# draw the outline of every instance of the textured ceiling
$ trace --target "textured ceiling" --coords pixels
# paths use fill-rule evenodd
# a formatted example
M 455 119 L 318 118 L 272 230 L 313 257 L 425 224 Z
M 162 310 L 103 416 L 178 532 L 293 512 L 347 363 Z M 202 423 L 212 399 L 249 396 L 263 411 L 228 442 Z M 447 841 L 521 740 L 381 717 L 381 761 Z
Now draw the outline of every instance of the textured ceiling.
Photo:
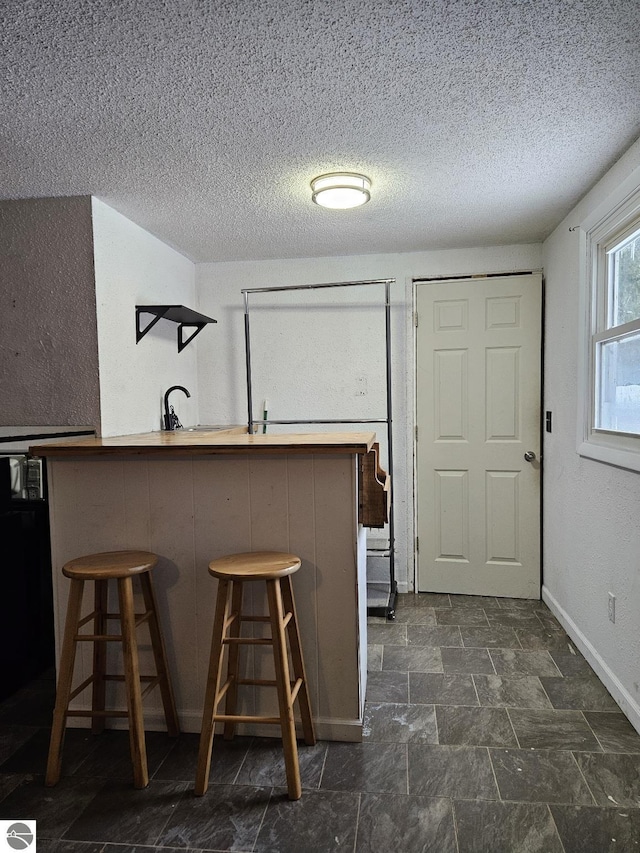
M 280 258 L 390 252 L 535 241 L 545 237 L 577 201 L 640 134 L 640 2 L 634 0 L 240 0 L 0 0 L 0 198 L 93 194 L 195 261 Z M 310 203 L 309 180 L 334 168 L 361 171 L 372 177 L 372 202 L 356 211 L 329 211 Z

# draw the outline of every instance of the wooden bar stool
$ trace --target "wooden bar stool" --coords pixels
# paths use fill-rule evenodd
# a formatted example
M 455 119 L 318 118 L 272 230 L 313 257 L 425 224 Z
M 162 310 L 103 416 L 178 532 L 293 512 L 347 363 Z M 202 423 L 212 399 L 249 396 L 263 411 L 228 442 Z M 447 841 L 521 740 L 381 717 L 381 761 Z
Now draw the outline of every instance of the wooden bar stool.
M 300 568 L 301 562 L 296 555 L 278 552 L 249 552 L 225 556 L 209 563 L 209 573 L 218 579 L 218 587 L 198 760 L 195 789 L 196 795 L 204 795 L 208 785 L 215 725 L 217 721 L 224 722 L 223 737 L 230 740 L 233 736 L 236 722 L 248 722 L 280 725 L 282 736 L 289 799 L 295 800 L 301 797 L 301 788 L 293 706 L 298 698 L 305 744 L 315 745 L 315 737 L 291 581 L 291 575 Z M 272 686 L 277 688 L 279 717 L 236 714 L 238 685 Z M 272 645 L 274 654 L 275 680 L 239 678 L 239 646 L 244 645 Z M 242 615 L 243 583 L 266 581 L 269 616 Z M 240 622 L 263 622 L 271 625 L 271 638 L 240 637 Z M 221 687 L 224 649 L 225 644 L 228 648 L 226 679 Z M 293 682 L 290 676 L 286 634 L 288 635 L 293 671 Z M 226 700 L 224 714 L 215 713 L 224 696 Z
M 61 772 L 61 757 L 67 717 L 92 717 L 92 731 L 95 735 L 103 730 L 106 717 L 127 717 L 129 722 L 129 736 L 135 788 L 145 788 L 149 783 L 142 709 L 142 698 L 157 684 L 160 688 L 168 734 L 173 737 L 179 735 L 179 724 L 167 664 L 164 642 L 158 619 L 156 601 L 151 578 L 151 571 L 157 562 L 157 555 L 148 552 L 131 550 L 92 554 L 74 559 L 64 565 L 62 571 L 71 581 L 64 634 L 61 652 L 57 690 L 45 782 L 45 786 L 54 786 L 59 780 Z M 140 675 L 136 628 L 144 622 L 148 623 L 156 670 L 156 676 Z M 91 675 L 72 691 L 77 642 L 93 642 L 93 670 Z M 125 681 L 127 704 L 127 711 L 105 710 L 105 681 Z M 123 676 L 106 674 L 106 642 L 122 641 L 124 672 Z M 69 710 L 69 702 L 90 685 L 92 689 L 92 711 Z M 81 608 L 85 581 L 94 581 L 94 611 L 81 619 Z M 107 613 L 108 580 L 117 580 L 119 603 L 119 613 Z M 146 612 L 140 614 L 134 613 L 133 580 L 136 575 L 140 579 Z M 111 619 L 118 619 L 121 624 L 121 634 L 108 634 L 107 622 Z M 93 619 L 93 633 L 81 634 L 78 629 Z M 148 682 L 146 689 L 141 691 L 141 681 Z

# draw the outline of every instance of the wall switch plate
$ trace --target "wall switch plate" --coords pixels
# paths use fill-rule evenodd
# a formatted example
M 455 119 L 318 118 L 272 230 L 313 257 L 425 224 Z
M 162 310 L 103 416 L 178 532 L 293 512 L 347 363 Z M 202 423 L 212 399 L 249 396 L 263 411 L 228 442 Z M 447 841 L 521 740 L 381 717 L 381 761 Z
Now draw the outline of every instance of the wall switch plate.
M 609 620 L 613 623 L 615 623 L 615 609 L 616 597 L 610 591 L 608 594 L 608 614 Z

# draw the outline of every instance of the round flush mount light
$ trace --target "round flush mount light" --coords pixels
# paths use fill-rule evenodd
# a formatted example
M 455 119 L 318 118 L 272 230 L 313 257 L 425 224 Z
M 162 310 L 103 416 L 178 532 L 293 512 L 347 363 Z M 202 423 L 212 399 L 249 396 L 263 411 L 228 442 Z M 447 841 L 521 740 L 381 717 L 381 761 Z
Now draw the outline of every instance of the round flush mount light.
M 356 207 L 364 204 L 370 200 L 370 194 L 371 182 L 369 178 L 361 174 L 349 172 L 337 172 L 318 176 L 311 181 L 312 201 L 321 206 L 336 209 L 346 209 Z

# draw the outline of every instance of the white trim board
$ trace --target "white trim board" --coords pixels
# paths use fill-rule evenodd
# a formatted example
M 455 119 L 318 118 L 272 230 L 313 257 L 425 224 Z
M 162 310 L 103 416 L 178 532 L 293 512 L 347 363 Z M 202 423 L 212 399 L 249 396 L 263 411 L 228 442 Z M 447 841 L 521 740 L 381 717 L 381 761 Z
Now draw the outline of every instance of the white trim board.
M 640 733 L 640 706 L 620 681 L 595 648 L 560 605 L 544 584 L 542 590 L 542 597 L 544 601 L 588 662 L 635 729 Z

